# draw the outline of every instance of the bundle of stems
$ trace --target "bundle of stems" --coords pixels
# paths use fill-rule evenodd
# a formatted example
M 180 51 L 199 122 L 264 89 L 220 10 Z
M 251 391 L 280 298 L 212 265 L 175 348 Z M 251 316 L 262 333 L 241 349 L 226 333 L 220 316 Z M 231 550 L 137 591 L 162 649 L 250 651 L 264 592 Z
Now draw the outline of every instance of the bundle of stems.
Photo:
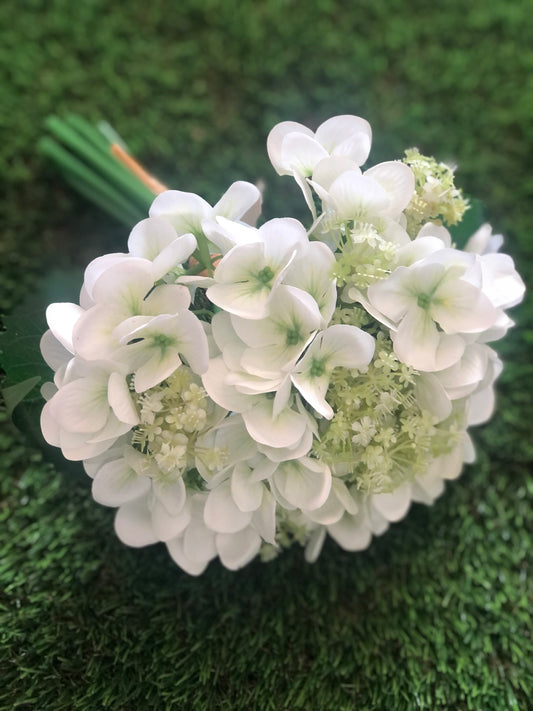
M 102 121 L 95 126 L 82 117 L 72 114 L 64 117 L 50 116 L 46 121 L 46 126 L 51 135 L 43 137 L 39 143 L 40 150 L 52 160 L 67 181 L 79 192 L 102 209 L 129 227 L 146 217 L 149 207 L 155 196 L 168 188 L 147 172 L 132 156 L 124 142 L 108 123 Z

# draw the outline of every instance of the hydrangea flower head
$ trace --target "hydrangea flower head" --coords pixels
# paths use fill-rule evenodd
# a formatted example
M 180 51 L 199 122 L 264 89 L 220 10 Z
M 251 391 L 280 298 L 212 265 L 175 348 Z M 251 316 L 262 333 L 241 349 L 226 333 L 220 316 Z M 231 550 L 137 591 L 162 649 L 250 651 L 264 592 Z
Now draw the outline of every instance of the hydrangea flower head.
M 328 534 L 345 550 L 360 551 L 405 515 L 413 502 L 431 504 L 474 456 L 468 427 L 488 420 L 494 407 L 494 383 L 503 366 L 489 343 L 503 336 L 512 323 L 505 310 L 521 301 L 525 289 L 510 257 L 498 251 L 503 240 L 484 224 L 460 251 L 445 227 L 459 221 L 467 205 L 448 167 L 411 149 L 403 162 L 391 160 L 360 170 L 370 154 L 370 124 L 356 116 L 336 116 L 313 130 L 291 120 L 277 125 L 268 136 L 267 151 L 277 173 L 294 177 L 312 214 L 308 226 L 289 216 L 271 219 L 256 227 L 261 200 L 258 188 L 243 181 L 234 182 L 214 207 L 195 194 L 170 189 L 154 199 L 149 216 L 132 228 L 127 252 L 100 256 L 87 266 L 79 304 L 51 304 L 47 311 L 49 329 L 41 340 L 42 355 L 54 372 L 53 383 L 46 384 L 41 423 L 46 441 L 62 449 L 66 459 L 83 460 L 96 502 L 116 508 L 115 532 L 125 544 L 138 547 L 163 542 L 176 565 L 198 576 L 215 557 L 233 571 L 259 555 L 267 561 L 295 542 L 304 546 L 306 560 L 315 561 Z

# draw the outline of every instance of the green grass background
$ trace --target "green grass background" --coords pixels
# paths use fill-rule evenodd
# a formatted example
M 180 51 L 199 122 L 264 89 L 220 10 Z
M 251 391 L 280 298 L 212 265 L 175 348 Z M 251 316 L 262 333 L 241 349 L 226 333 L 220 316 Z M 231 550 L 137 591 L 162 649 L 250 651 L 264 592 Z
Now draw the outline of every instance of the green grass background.
M 305 565 L 301 549 L 292 549 L 271 564 L 254 563 L 234 574 L 213 563 L 201 578 L 190 578 L 174 566 L 161 545 L 137 551 L 123 547 L 112 534 L 113 512 L 92 502 L 88 481 L 52 464 L 2 417 L 0 442 L 0 709 L 20 711 L 186 709 L 345 710 L 475 709 L 481 711 L 531 708 L 533 691 L 532 554 L 533 451 L 531 390 L 533 333 L 531 299 L 512 312 L 519 326 L 497 347 L 507 365 L 498 385 L 498 411 L 492 422 L 474 433 L 479 458 L 431 509 L 417 506 L 364 554 L 346 554 L 329 542 L 315 566 Z M 77 112 L 92 120 L 108 119 L 148 167 L 171 186 L 196 192 L 214 202 L 234 178 L 266 181 L 265 216 L 306 215 L 292 181 L 276 176 L 266 157 L 265 138 L 276 121 L 293 119 L 315 127 L 330 115 L 353 112 L 370 120 L 374 131 L 372 162 L 399 157 L 409 145 L 459 163 L 458 182 L 487 205 L 492 224 L 507 235 L 506 250 L 513 255 L 526 282 L 531 280 L 533 206 L 533 3 L 529 0 L 442 0 L 290 1 L 136 0 L 120 3 L 109 0 L 8 0 L 0 4 L 0 174 L 2 200 L 0 230 L 0 310 L 10 312 L 52 267 L 81 266 L 101 252 L 124 249 L 128 231 L 75 195 L 35 149 L 47 114 Z

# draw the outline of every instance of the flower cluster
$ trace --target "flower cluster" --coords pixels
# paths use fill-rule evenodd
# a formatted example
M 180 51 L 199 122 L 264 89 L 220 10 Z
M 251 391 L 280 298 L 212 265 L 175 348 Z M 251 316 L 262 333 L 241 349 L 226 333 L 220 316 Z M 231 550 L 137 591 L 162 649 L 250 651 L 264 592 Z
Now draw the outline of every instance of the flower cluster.
M 295 122 L 280 123 L 269 135 L 267 148 L 276 172 L 295 177 L 311 213 L 309 230 L 293 218 L 273 219 L 256 228 L 262 198 L 255 185 L 235 182 L 213 208 L 198 195 L 169 189 L 154 199 L 148 218 L 133 227 L 126 252 L 97 257 L 86 269 L 79 304 L 55 303 L 46 310 L 49 327 L 41 342 L 42 354 L 56 376 L 44 389 L 43 434 L 68 459 L 83 460 L 96 502 L 117 508 L 114 528 L 122 542 L 135 547 L 163 541 L 175 562 L 190 574 L 200 574 L 217 555 L 226 567 L 237 570 L 259 553 L 266 560 L 294 542 L 304 544 L 307 561 L 316 560 L 327 533 L 346 550 L 359 550 L 406 514 L 412 500 L 430 504 L 474 455 L 467 427 L 486 421 L 494 408 L 493 386 L 502 364 L 488 343 L 503 336 L 513 323 L 504 311 L 520 301 L 525 288 L 509 256 L 498 253 L 498 239 L 485 224 L 461 250 L 454 246 L 446 226 L 459 220 L 466 206 L 449 168 L 411 150 L 404 161 L 390 161 L 362 170 L 371 146 L 370 124 L 355 116 L 335 116 L 313 131 Z

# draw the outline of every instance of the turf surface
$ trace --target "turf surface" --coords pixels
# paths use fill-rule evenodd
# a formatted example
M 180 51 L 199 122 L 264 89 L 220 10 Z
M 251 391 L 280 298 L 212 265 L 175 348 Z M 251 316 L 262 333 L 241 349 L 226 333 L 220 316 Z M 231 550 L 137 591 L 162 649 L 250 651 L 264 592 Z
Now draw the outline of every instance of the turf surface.
M 499 384 L 499 409 L 494 421 L 474 434 L 479 458 L 431 509 L 417 506 L 364 554 L 348 555 L 329 543 L 315 566 L 305 565 L 300 549 L 292 549 L 271 564 L 256 562 L 234 575 L 214 563 L 200 579 L 189 578 L 173 565 L 161 545 L 140 551 L 125 548 L 112 536 L 112 512 L 91 502 L 88 482 L 63 466 L 53 466 L 3 419 L 0 434 L 0 708 L 5 710 L 272 709 L 480 710 L 529 709 L 533 692 L 532 551 L 533 454 L 530 350 L 533 345 L 533 305 L 530 299 L 512 313 L 519 325 L 498 348 L 507 365 Z M 315 126 L 332 114 L 353 113 L 366 117 L 374 127 L 372 162 L 399 156 L 408 145 L 460 163 L 459 183 L 486 203 L 493 226 L 507 235 L 507 246 L 527 282 L 531 276 L 533 60 L 532 1 L 429 4 L 422 0 L 363 0 L 352 4 L 329 0 L 245 2 L 133 0 L 124 5 L 107 0 L 8 1 L 0 5 L 0 102 L 2 206 L 0 300 L 3 313 L 15 307 L 51 267 L 81 266 L 102 251 L 123 250 L 128 232 L 73 194 L 35 149 L 47 114 L 75 111 L 92 120 L 107 118 L 146 165 L 170 185 L 199 193 L 214 202 L 234 178 L 266 181 L 266 217 L 306 213 L 289 179 L 278 178 L 268 164 L 264 145 L 268 131 L 277 121 L 291 119 Z

